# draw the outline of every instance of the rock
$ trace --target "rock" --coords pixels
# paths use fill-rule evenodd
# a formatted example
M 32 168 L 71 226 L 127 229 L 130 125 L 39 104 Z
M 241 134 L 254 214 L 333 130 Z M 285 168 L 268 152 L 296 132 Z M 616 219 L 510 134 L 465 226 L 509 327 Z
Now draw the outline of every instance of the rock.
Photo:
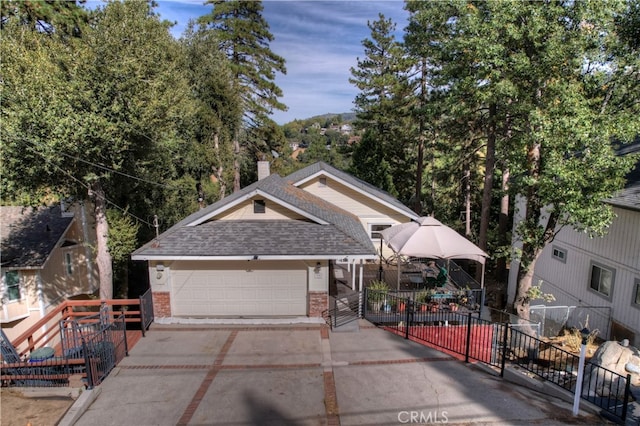
M 587 366 L 585 372 L 583 390 L 591 396 L 608 396 L 622 392 L 626 383 L 626 378 L 627 374 L 631 374 L 631 386 L 640 386 L 640 352 L 637 348 L 628 345 L 628 340 L 623 342 L 611 341 L 607 341 L 598 348 L 591 359 L 591 363 L 605 368 L 618 374 L 616 375 L 601 369 L 592 369 Z

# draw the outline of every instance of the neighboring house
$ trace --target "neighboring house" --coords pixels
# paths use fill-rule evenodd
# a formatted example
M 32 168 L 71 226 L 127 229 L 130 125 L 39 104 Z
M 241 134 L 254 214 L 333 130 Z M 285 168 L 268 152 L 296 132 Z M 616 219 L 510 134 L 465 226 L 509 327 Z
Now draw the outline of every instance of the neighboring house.
M 536 264 L 534 272 L 533 284 L 543 281 L 543 291 L 554 295 L 556 301 L 548 304 L 554 306 L 575 306 L 582 312 L 579 319 L 575 318 L 574 322 L 585 322 L 589 314 L 589 329 L 599 329 L 599 338 L 620 340 L 627 337 L 635 346 L 640 346 L 640 160 L 634 170 L 628 175 L 626 187 L 614 197 L 603 202 L 610 204 L 616 216 L 604 237 L 591 238 L 585 233 L 577 232 L 567 226 L 559 232 L 553 242 L 547 245 Z M 516 268 L 512 267 L 509 282 L 509 301 L 513 301 L 516 285 Z M 636 144 L 621 154 L 640 150 L 640 144 Z
M 340 132 L 344 134 L 350 134 L 353 130 L 352 126 L 348 124 L 342 124 L 344 125 L 340 126 Z
M 94 293 L 98 289 L 97 269 L 94 264 L 91 248 L 95 239 L 81 206 L 72 211 L 63 211 L 59 205 L 53 207 L 45 207 L 37 208 L 0 206 L 1 252 L 1 301 L 0 322 L 9 339 L 13 340 L 33 325 L 49 311 L 66 299 L 75 296 Z
M 340 261 L 353 265 L 354 278 L 359 265 L 359 285 L 362 285 L 363 261 L 378 259 L 375 243 L 382 228 L 418 217 L 414 213 L 388 194 L 324 163 L 317 163 L 283 178 L 278 175 L 269 175 L 268 162 L 259 162 L 259 181 L 187 217 L 133 253 L 133 260 L 147 260 L 156 317 L 255 317 L 320 316 L 328 307 L 328 294 L 333 262 Z

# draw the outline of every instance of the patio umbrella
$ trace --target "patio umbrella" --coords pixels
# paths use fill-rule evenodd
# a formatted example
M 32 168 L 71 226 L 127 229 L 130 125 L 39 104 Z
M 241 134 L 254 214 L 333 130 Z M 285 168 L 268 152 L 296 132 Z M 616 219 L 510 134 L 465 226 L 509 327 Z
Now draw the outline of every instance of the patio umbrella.
M 477 261 L 483 265 L 483 281 L 484 279 L 484 266 L 487 254 L 477 246 L 454 230 L 432 217 L 419 217 L 415 222 L 410 222 L 396 225 L 386 229 L 381 232 L 382 237 L 396 254 L 413 257 L 445 259 L 467 259 Z

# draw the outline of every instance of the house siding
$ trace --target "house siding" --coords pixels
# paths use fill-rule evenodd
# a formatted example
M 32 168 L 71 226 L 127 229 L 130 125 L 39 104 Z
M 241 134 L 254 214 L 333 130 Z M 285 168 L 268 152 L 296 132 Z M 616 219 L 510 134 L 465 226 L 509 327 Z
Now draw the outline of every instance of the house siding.
M 37 292 L 37 277 L 38 271 L 31 270 L 29 271 L 24 270 L 20 272 L 21 278 L 21 300 L 3 305 L 3 322 L 2 327 L 9 340 L 14 340 L 34 325 L 41 319 L 40 309 Z M 57 304 L 45 304 L 44 315 L 53 310 Z M 35 339 L 40 336 L 41 331 L 36 331 L 34 334 Z
M 341 207 L 358 217 L 365 231 L 369 234 L 371 225 L 382 224 L 394 225 L 410 221 L 406 215 L 398 212 L 393 209 L 386 206 L 361 193 L 354 190 L 329 177 L 326 177 L 326 185 L 320 185 L 319 176 L 299 186 L 299 187 L 323 199 L 328 202 Z M 392 250 L 383 245 L 383 255 L 386 257 L 392 255 Z M 379 251 L 380 245 L 380 240 L 372 240 L 377 250 Z
M 22 269 L 14 268 L 20 271 L 22 301 L 9 303 L 0 312 L 3 328 L 9 339 L 14 339 L 35 324 L 41 317 L 41 308 L 37 290 L 38 274 L 42 285 L 42 294 L 45 315 L 62 302 L 70 297 L 82 294 L 91 294 L 95 292 L 99 283 L 97 266 L 90 268 L 89 264 L 93 264 L 93 259 L 86 257 L 92 253 L 90 247 L 95 243 L 95 233 L 89 232 L 92 224 L 89 222 L 85 223 L 86 233 L 83 228 L 81 206 L 74 206 L 75 218 L 71 223 L 66 231 L 49 254 L 41 268 Z M 70 276 L 66 272 L 65 253 L 71 253 L 73 272 Z M 65 247 L 61 247 L 66 241 L 76 243 Z M 25 314 L 29 317 L 9 322 L 12 318 L 23 318 Z
M 305 220 L 303 216 L 265 198 L 265 212 L 263 213 L 254 213 L 253 200 L 256 199 L 264 199 L 263 197 L 255 197 L 242 203 L 235 208 L 228 211 L 215 217 L 215 219 L 222 220 Z
M 543 291 L 554 295 L 557 300 L 549 305 L 587 306 L 603 308 L 590 310 L 589 328 L 600 330 L 600 338 L 620 338 L 611 334 L 612 326 L 606 322 L 606 316 L 610 311 L 612 320 L 635 333 L 634 341 L 636 345 L 640 344 L 640 307 L 633 304 L 635 283 L 640 277 L 640 212 L 615 208 L 616 217 L 604 237 L 589 238 L 587 234 L 577 232 L 569 228 L 562 229 L 551 244 L 546 246 L 536 264 L 533 282 L 543 281 Z M 600 265 L 615 271 L 613 287 L 610 297 L 606 297 L 589 288 L 592 264 Z M 552 257 L 554 247 L 562 249 L 567 253 L 565 263 Z M 515 273 L 512 282 L 509 289 L 515 288 Z M 610 335 L 604 335 L 607 329 Z

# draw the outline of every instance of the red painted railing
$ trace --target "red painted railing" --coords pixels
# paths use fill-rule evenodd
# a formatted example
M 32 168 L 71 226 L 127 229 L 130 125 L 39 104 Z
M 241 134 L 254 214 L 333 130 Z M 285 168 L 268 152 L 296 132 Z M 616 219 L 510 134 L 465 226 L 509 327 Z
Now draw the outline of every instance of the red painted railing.
M 144 319 L 143 310 L 141 309 L 142 297 L 138 299 L 83 300 L 72 300 L 64 301 L 21 335 L 11 342 L 21 357 L 25 357 L 36 349 L 45 346 L 49 346 L 60 349 L 60 338 L 59 321 L 83 317 L 99 311 L 100 306 L 105 305 L 109 306 L 112 317 L 116 317 L 124 313 L 126 323 L 139 323 L 144 335 L 144 330 L 148 325 Z

